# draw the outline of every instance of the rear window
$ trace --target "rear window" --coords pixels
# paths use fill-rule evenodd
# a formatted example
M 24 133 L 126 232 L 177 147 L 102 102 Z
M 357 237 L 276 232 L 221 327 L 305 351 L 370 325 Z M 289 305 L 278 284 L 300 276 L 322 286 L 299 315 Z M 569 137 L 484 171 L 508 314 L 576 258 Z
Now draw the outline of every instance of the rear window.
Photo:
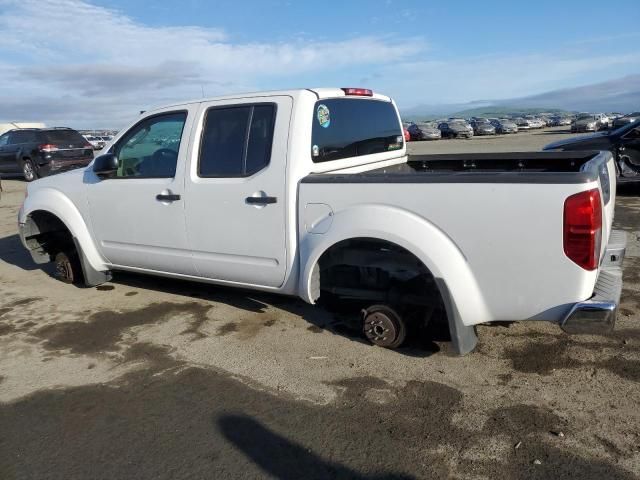
M 321 100 L 316 103 L 313 114 L 312 141 L 312 160 L 316 163 L 366 155 L 401 149 L 404 141 L 399 119 L 393 104 L 385 101 L 347 98 Z
M 73 130 L 50 130 L 41 132 L 44 142 L 52 144 L 64 144 L 80 146 L 81 145 L 85 145 L 87 142 L 77 131 Z

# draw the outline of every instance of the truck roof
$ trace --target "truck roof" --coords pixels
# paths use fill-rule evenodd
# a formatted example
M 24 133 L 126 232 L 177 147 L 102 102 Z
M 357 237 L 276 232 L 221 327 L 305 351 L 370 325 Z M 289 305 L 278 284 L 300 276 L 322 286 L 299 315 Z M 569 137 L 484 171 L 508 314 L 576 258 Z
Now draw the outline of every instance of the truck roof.
M 304 92 L 310 92 L 316 95 L 318 99 L 341 97 L 348 96 L 342 88 L 302 88 L 298 89 L 249 92 L 220 96 L 210 97 L 170 104 L 148 110 L 153 111 L 173 107 L 213 101 L 239 99 L 249 97 L 289 96 L 297 96 Z M 362 98 L 369 99 L 373 98 L 378 100 L 391 101 L 390 97 L 373 92 L 373 96 L 361 96 L 363 97 L 354 96 L 354 98 Z

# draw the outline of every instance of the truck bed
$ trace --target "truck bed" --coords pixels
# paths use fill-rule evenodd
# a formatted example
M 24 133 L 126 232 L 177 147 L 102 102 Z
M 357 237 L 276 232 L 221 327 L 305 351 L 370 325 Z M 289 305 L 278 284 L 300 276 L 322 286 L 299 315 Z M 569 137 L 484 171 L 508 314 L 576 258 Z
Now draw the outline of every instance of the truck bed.
M 344 232 L 364 238 L 381 238 L 425 255 L 424 262 L 437 278 L 446 279 L 454 297 L 460 298 L 461 317 L 469 325 L 490 321 L 535 319 L 560 322 L 567 312 L 567 306 L 592 297 L 598 271 L 585 271 L 569 259 L 563 249 L 563 206 L 568 197 L 601 184 L 607 192 L 603 209 L 603 245 L 609 240 L 615 197 L 615 173 L 610 152 L 534 152 L 514 153 L 439 155 L 414 155 L 403 163 L 356 173 L 336 171 L 306 175 L 299 185 L 300 217 L 299 222 L 301 243 L 330 242 L 332 235 L 339 239 Z M 433 272 L 451 267 L 456 262 L 453 271 Z M 472 299 L 480 299 L 478 304 L 470 306 Z
M 587 152 L 529 152 L 507 153 L 455 154 L 425 155 L 409 155 L 406 163 L 380 168 L 357 174 L 347 174 L 336 172 L 325 174 L 313 174 L 303 178 L 302 183 L 548 183 L 568 184 L 589 182 L 598 179 L 597 169 L 585 168 L 587 163 L 604 153 L 591 151 Z

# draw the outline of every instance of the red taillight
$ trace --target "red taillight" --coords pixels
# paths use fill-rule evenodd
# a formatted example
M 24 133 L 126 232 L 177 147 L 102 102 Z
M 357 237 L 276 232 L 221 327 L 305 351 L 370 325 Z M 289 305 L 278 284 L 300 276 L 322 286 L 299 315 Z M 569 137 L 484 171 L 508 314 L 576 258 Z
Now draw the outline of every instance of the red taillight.
M 564 209 L 564 251 L 568 258 L 586 270 L 595 270 L 598 266 L 601 243 L 602 227 L 601 197 L 598 188 L 570 196 L 565 200 Z
M 41 144 L 43 145 L 39 145 L 38 149 L 43 152 L 50 152 L 58 150 L 58 146 L 53 144 Z
M 342 89 L 345 93 L 345 95 L 356 96 L 369 96 L 369 97 L 373 96 L 373 91 L 369 89 L 359 88 L 342 88 Z

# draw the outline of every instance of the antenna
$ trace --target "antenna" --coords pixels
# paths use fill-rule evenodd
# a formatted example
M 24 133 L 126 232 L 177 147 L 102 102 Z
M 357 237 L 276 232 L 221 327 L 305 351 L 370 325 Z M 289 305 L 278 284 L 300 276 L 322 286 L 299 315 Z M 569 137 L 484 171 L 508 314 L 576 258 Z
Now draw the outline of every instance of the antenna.
M 205 97 L 204 88 L 203 84 L 201 84 L 202 95 L 203 99 Z

